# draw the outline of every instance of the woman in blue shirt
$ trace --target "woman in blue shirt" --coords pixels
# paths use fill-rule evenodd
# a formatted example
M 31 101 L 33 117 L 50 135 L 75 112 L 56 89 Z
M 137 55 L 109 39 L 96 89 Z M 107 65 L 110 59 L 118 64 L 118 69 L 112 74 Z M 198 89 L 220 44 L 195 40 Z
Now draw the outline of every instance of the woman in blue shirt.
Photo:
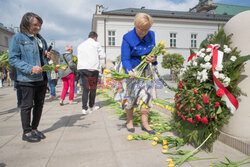
M 155 37 L 154 32 L 150 30 L 152 23 L 152 18 L 147 14 L 141 13 L 136 14 L 134 22 L 135 28 L 123 36 L 123 40 L 121 48 L 121 59 L 123 67 L 126 73 L 134 75 L 133 69 L 140 64 L 142 56 L 149 54 L 155 45 Z M 127 120 L 126 127 L 129 132 L 133 132 L 136 130 L 133 126 L 133 110 L 135 105 L 139 105 L 142 115 L 142 122 L 141 126 L 142 130 L 146 131 L 151 134 L 156 134 L 150 127 L 148 123 L 148 115 L 151 105 L 152 98 L 151 96 L 152 84 L 152 80 L 141 80 L 130 78 L 125 81 L 125 88 L 124 93 L 122 99 L 122 104 L 123 108 L 125 108 L 127 116 Z M 148 64 L 152 63 L 152 65 L 157 65 L 155 56 L 147 56 L 146 61 Z M 149 64 L 144 71 L 143 76 L 152 77 L 152 72 Z

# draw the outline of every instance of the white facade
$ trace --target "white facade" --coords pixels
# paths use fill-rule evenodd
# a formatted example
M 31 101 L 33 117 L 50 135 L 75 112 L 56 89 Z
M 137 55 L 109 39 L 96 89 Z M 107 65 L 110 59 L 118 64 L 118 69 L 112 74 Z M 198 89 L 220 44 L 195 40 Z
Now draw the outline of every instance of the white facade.
M 200 44 L 208 35 L 218 31 L 218 29 L 221 25 L 226 23 L 226 21 L 203 20 L 193 19 L 165 18 L 161 17 L 153 17 L 153 25 L 151 29 L 155 32 L 156 39 L 156 43 L 157 43 L 163 40 L 166 42 L 166 50 L 170 53 L 179 53 L 187 60 L 190 55 L 191 41 L 191 34 L 196 34 L 196 48 L 193 48 L 196 52 L 200 45 Z M 121 47 L 122 39 L 123 35 L 134 28 L 134 16 L 111 15 L 95 14 L 93 17 L 92 30 L 98 32 L 98 40 L 102 45 L 107 55 L 107 59 L 115 60 L 117 56 L 121 55 Z M 108 39 L 109 35 L 108 34 L 109 31 L 115 31 L 115 46 L 109 46 Z M 170 33 L 176 33 L 176 47 L 170 47 Z M 159 56 L 158 59 L 159 66 L 158 67 L 160 73 L 165 74 L 169 73 L 169 70 L 163 69 L 160 64 L 162 60 L 162 56 Z

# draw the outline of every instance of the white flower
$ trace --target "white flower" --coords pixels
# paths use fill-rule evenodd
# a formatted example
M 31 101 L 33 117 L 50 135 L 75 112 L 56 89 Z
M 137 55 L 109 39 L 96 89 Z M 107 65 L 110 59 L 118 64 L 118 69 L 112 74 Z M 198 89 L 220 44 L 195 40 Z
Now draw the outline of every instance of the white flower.
M 214 74 L 216 78 L 219 78 L 219 72 L 217 71 L 215 71 Z
M 228 48 L 228 46 L 226 45 L 222 46 L 225 48 Z
M 229 77 L 225 77 L 224 81 L 223 79 L 223 84 L 225 87 L 229 86 L 231 79 Z
M 193 61 L 193 66 L 196 67 L 197 67 L 198 63 L 195 61 Z
M 219 78 L 220 78 L 224 80 L 225 79 L 225 75 L 221 73 L 219 74 Z
M 208 48 L 207 47 L 206 52 L 211 52 L 212 50 L 212 48 Z
M 224 52 L 226 53 L 230 53 L 231 51 L 231 49 L 229 48 L 224 48 Z
M 207 62 L 209 62 L 211 58 L 208 54 L 207 56 L 205 56 L 204 60 Z
M 197 76 L 197 80 L 200 80 L 201 78 L 201 76 Z
M 223 67 L 223 65 L 221 64 L 217 64 L 216 69 L 215 67 L 216 71 L 222 71 Z
M 230 82 L 231 79 L 229 77 L 225 77 L 224 81 L 222 82 Z
M 205 57 L 206 54 L 205 53 L 201 53 L 200 56 L 200 57 L 204 58 L 202 57 Z
M 200 66 L 203 68 L 205 68 L 205 64 L 201 63 Z
M 237 56 L 231 56 L 230 60 L 234 62 L 237 58 L 235 57 Z
M 208 62 L 204 65 L 205 67 L 204 68 L 208 70 L 212 68 L 212 66 L 210 62 Z
M 205 50 L 205 48 L 203 48 L 199 51 L 204 52 Z

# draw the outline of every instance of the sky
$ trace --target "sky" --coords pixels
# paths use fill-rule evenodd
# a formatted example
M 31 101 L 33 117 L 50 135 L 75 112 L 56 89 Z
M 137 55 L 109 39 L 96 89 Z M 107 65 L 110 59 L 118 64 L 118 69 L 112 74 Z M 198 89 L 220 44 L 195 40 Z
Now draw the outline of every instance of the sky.
M 20 22 L 23 15 L 27 12 L 33 12 L 39 15 L 43 20 L 42 30 L 41 28 L 40 34 L 44 37 L 48 44 L 55 42 L 55 49 L 62 53 L 66 45 L 71 45 L 75 48 L 82 42 L 87 39 L 88 34 L 91 30 L 92 17 L 95 12 L 96 5 L 103 5 L 106 11 L 128 8 L 140 8 L 143 6 L 147 9 L 169 10 L 172 11 L 187 11 L 191 8 L 198 4 L 199 0 L 0 0 L 0 23 L 4 23 L 4 26 L 11 27 L 19 27 Z M 213 3 L 220 3 L 232 5 L 250 6 L 250 0 L 213 0 Z

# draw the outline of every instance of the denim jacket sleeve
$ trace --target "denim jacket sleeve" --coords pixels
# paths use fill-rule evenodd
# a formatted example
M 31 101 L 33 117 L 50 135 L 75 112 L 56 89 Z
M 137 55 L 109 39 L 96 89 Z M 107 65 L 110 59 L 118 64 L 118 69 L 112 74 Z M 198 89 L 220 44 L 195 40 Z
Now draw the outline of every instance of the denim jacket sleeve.
M 20 42 L 18 40 L 18 36 L 14 36 L 11 40 L 10 46 L 9 49 L 9 59 L 8 57 L 10 65 L 14 66 L 15 67 L 19 70 L 23 72 L 24 73 L 31 74 L 32 72 L 32 68 L 34 67 L 30 64 L 29 64 L 21 59 L 22 51 L 21 53 Z

